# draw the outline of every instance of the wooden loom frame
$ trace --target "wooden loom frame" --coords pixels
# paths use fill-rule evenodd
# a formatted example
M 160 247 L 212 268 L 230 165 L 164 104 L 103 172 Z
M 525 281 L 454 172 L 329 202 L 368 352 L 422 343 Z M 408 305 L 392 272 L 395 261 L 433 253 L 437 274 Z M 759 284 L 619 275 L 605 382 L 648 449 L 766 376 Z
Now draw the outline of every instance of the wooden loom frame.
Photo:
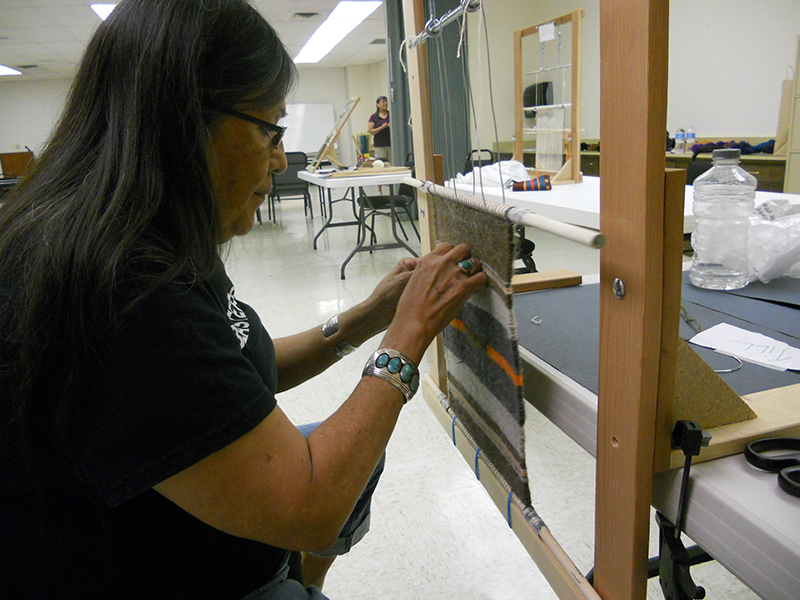
M 538 34 L 541 27 L 552 23 L 558 26 L 568 23 L 572 25 L 571 62 L 571 111 L 570 130 L 564 166 L 551 178 L 553 183 L 578 183 L 582 181 L 582 174 L 580 169 L 581 95 L 581 81 L 582 77 L 581 64 L 582 30 L 583 8 L 551 20 L 514 32 L 515 96 L 515 134 L 513 148 L 513 159 L 523 163 L 524 145 L 524 134 L 523 130 L 524 114 L 523 98 L 524 80 L 522 61 L 522 45 L 524 38 Z
M 663 411 L 658 411 L 658 398 L 671 398 L 674 385 L 680 291 L 680 246 L 682 239 L 683 172 L 665 172 L 663 133 L 666 127 L 669 3 L 662 0 L 600 0 L 601 56 L 601 127 L 606 156 L 601 165 L 601 228 L 609 241 L 601 256 L 599 412 L 598 412 L 594 590 L 586 593 L 581 577 L 560 561 L 546 541 L 512 510 L 507 516 L 511 526 L 560 598 L 577 599 L 598 595 L 607 600 L 625 600 L 646 598 L 650 498 L 656 457 L 667 452 Z M 424 44 L 408 51 L 408 70 L 417 175 L 422 180 L 434 179 L 427 53 Z M 438 390 L 446 384 L 440 337 L 433 358 L 433 376 L 424 382 L 425 399 L 441 420 Z M 425 25 L 423 0 L 403 0 L 406 38 L 416 35 Z M 423 252 L 431 250 L 430 207 L 425 193 L 418 193 Z M 505 514 L 506 502 L 491 490 L 500 484 L 488 474 L 480 479 Z M 624 282 L 627 293 L 619 300 L 612 291 L 615 279 Z

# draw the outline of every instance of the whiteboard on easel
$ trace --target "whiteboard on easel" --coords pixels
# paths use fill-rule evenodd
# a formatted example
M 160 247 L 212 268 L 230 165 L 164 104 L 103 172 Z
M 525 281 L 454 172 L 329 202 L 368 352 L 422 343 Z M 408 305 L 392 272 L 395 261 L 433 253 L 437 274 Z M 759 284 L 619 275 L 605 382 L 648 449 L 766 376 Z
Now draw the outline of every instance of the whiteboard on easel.
M 307 168 L 312 173 L 316 171 L 322 161 L 327 158 L 336 165 L 343 166 L 339 162 L 329 155 L 345 124 L 361 98 L 357 96 L 350 99 L 323 143 Z
M 332 104 L 320 104 L 299 103 L 286 105 L 287 116 L 280 120 L 280 125 L 287 127 L 283 143 L 286 152 L 303 152 L 310 156 L 314 156 L 325 140 L 335 124 L 335 112 Z

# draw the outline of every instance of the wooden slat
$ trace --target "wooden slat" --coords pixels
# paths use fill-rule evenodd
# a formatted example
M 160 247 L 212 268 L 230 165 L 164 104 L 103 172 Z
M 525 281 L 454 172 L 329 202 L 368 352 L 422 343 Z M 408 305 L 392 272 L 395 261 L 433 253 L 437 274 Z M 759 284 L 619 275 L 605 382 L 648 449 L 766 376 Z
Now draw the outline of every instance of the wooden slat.
M 434 154 L 434 169 L 433 178 L 431 179 L 435 184 L 443 186 L 444 184 L 444 159 L 443 155 L 439 154 Z
M 668 48 L 669 4 L 661 0 L 600 0 L 601 55 L 601 125 L 604 158 L 601 164 L 601 229 L 609 241 L 601 254 L 600 311 L 600 355 L 597 450 L 597 479 L 594 586 L 605 600 L 632 600 L 646 597 L 649 521 L 660 353 L 662 312 L 663 213 Z M 620 301 L 612 290 L 616 278 L 625 284 L 625 295 Z
M 363 167 L 352 171 L 340 171 L 331 173 L 328 177 L 332 179 L 356 177 L 367 177 L 406 172 L 411 176 L 411 170 L 405 167 L 387 167 L 381 168 L 367 167 Z
M 712 428 L 707 430 L 712 437 L 708 447 L 701 449 L 700 455 L 694 458 L 694 464 L 743 452 L 746 445 L 751 441 L 765 437 L 800 437 L 800 383 L 751 394 L 743 397 L 744 401 L 758 414 L 757 418 Z M 670 469 L 683 466 L 683 453 L 674 450 L 670 456 Z
M 550 271 L 513 275 L 511 281 L 513 293 L 520 293 L 545 289 L 549 289 L 579 285 L 582 283 L 582 276 L 568 269 L 559 269 Z
M 522 35 L 522 31 L 515 31 L 514 36 L 514 55 L 515 77 L 515 133 L 513 143 L 513 159 L 522 163 L 524 151 L 523 128 L 523 96 Z
M 584 10 L 573 11 L 571 18 L 573 43 L 572 44 L 572 56 L 571 81 L 572 99 L 571 114 L 572 144 L 570 150 L 570 157 L 572 161 L 571 180 L 577 184 L 582 181 L 580 145 L 581 141 L 581 108 L 582 91 L 581 87 L 582 75 L 581 61 L 582 51 L 582 26 Z
M 5 178 L 20 178 L 26 176 L 29 172 L 33 165 L 34 159 L 34 154 L 29 151 L 24 152 L 4 153 L 0 154 L 0 167 Z
M 659 367 L 658 394 L 653 471 L 657 472 L 667 469 L 671 450 L 671 433 L 674 427 L 673 407 L 680 318 L 683 230 L 685 191 L 685 170 L 669 169 L 665 172 L 664 185 L 664 225 L 663 274 L 662 279 L 663 299 L 662 306 L 661 358 Z

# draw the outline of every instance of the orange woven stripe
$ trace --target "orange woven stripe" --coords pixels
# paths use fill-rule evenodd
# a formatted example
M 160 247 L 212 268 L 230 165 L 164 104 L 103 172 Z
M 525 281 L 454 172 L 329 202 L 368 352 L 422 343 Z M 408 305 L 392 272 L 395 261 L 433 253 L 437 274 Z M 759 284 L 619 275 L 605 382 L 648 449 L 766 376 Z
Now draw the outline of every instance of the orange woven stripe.
M 461 320 L 456 318 L 451 321 L 450 325 L 466 334 L 466 329 L 465 324 Z
M 522 386 L 523 382 L 521 374 L 516 373 L 512 367 L 501 354 L 498 353 L 495 349 L 490 346 L 487 346 L 487 355 L 501 367 L 507 374 L 518 388 Z

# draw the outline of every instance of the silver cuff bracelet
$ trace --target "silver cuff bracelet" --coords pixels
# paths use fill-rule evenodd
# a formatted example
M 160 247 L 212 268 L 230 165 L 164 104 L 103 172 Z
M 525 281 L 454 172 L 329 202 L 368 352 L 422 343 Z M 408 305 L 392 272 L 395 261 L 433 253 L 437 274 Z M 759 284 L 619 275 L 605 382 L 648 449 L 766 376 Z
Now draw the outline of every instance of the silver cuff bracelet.
M 413 361 L 403 354 L 393 349 L 380 349 L 373 353 L 363 369 L 362 376 L 375 376 L 389 382 L 402 392 L 406 403 L 411 399 L 419 387 L 420 379 L 419 369 Z
M 339 332 L 338 315 L 335 315 L 323 324 L 322 329 L 323 337 L 328 338 Z M 334 348 L 334 352 L 340 357 L 344 357 L 350 354 L 357 349 L 345 340 L 340 340 Z

